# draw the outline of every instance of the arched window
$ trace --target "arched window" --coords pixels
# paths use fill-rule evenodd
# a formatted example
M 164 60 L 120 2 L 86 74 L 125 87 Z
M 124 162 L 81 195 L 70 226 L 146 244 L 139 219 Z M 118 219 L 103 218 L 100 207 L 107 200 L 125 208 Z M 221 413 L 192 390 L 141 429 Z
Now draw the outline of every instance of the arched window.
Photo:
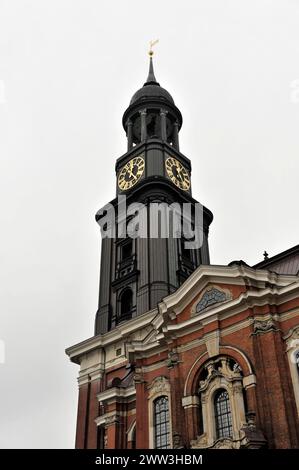
M 133 307 L 132 301 L 132 297 L 133 297 L 131 289 L 127 289 L 122 293 L 120 301 L 120 315 L 121 319 L 127 318 L 131 318 L 132 312 L 132 305 Z
M 127 241 L 121 247 L 121 261 L 124 261 L 129 259 L 132 257 L 133 247 L 132 239 L 130 239 Z
M 170 437 L 169 414 L 169 404 L 167 396 L 161 396 L 154 401 L 154 448 L 159 449 L 166 449 L 170 447 Z
M 192 241 L 184 237 L 182 237 L 181 240 L 181 251 L 182 259 L 185 260 L 186 260 L 191 263 L 193 262 L 193 250 L 191 249 L 186 248 L 186 243 Z
M 233 441 L 238 442 L 242 439 L 243 433 L 242 429 L 246 421 L 246 395 L 244 395 L 243 376 L 243 372 L 241 367 L 233 358 L 226 356 L 219 356 L 212 359 L 208 359 L 202 366 L 198 375 L 198 398 L 191 396 L 196 406 L 196 410 L 194 414 L 194 422 L 197 426 L 197 433 L 198 437 L 196 441 L 192 441 L 195 448 L 208 448 L 216 445 L 216 447 L 227 446 L 234 446 Z M 190 401 L 186 400 L 184 407 L 190 406 Z M 249 384 L 253 377 L 252 375 L 247 378 Z
M 217 391 L 214 400 L 214 407 L 216 430 L 216 435 L 217 439 L 222 438 L 228 438 L 232 437 L 232 419 L 231 410 L 228 393 L 225 389 L 221 389 Z

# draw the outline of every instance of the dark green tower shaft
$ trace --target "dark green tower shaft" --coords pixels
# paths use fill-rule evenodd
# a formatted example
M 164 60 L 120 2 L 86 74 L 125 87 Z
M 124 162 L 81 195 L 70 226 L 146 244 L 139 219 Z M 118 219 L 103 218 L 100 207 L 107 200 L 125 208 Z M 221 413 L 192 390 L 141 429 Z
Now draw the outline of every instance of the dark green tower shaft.
M 209 264 L 208 231 L 214 215 L 206 208 L 202 206 L 201 236 L 202 244 L 198 248 L 185 250 L 184 238 L 165 237 L 151 238 L 153 220 L 150 216 L 150 209 L 147 213 L 147 236 L 143 238 L 121 238 L 116 231 L 115 238 L 102 238 L 99 305 L 96 317 L 95 334 L 105 333 L 121 322 L 126 321 L 156 307 L 162 298 L 175 291 L 200 264 Z M 117 196 L 126 195 L 127 206 L 133 203 L 142 203 L 148 208 L 154 203 L 170 205 L 176 203 L 182 206 L 188 202 L 192 208 L 190 224 L 195 227 L 195 208 L 197 201 L 192 198 L 191 186 L 184 190 L 174 183 L 167 172 L 166 160 L 172 158 L 185 168 L 185 172 L 191 174 L 191 161 L 179 151 L 179 132 L 182 125 L 182 116 L 172 97 L 155 79 L 152 58 L 150 58 L 149 74 L 144 86 L 135 93 L 123 117 L 123 125 L 127 135 L 128 147 L 127 152 L 116 161 L 116 173 L 117 177 L 127 164 L 137 157 L 144 159 L 144 169 L 139 181 L 126 191 L 121 190 L 117 184 Z M 119 217 L 119 202 L 117 198 L 110 202 L 114 206 L 117 222 Z M 129 164 L 129 171 L 131 175 L 133 166 Z M 127 223 L 131 222 L 128 216 Z

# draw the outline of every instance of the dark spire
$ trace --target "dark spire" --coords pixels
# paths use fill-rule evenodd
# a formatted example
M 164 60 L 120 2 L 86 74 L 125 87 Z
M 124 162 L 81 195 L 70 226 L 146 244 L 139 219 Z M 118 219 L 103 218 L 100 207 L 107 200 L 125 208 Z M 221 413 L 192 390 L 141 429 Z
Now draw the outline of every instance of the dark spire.
M 149 72 L 148 75 L 147 79 L 144 85 L 144 86 L 149 85 L 158 85 L 159 87 L 159 83 L 156 80 L 154 73 L 154 69 L 153 64 L 152 54 L 150 54 Z

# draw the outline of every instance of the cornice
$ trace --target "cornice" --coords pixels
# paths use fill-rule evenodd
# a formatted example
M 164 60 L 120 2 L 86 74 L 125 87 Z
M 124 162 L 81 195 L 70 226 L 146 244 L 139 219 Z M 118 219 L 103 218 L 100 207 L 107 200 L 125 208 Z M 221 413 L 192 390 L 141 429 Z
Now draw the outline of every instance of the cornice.
M 178 289 L 178 290 L 169 296 L 165 297 L 159 305 L 159 309 L 162 313 L 171 312 L 173 319 L 191 302 L 192 299 L 210 283 L 215 283 L 245 286 L 260 289 L 264 289 L 266 285 L 272 285 L 278 288 L 287 286 L 294 283 L 299 286 L 299 280 L 297 276 L 291 276 L 281 275 L 265 270 L 256 270 L 250 267 L 234 265 L 230 267 L 226 266 L 209 265 L 201 266 L 192 273 L 189 277 Z
M 135 386 L 132 386 L 128 388 L 122 388 L 114 387 L 110 389 L 108 389 L 98 394 L 97 397 L 98 401 L 104 403 L 112 400 L 114 401 L 115 399 L 120 400 L 126 400 L 129 398 L 135 397 L 136 393 L 136 391 Z
M 158 309 L 154 309 L 119 325 L 115 328 L 107 333 L 91 337 L 84 341 L 70 347 L 65 350 L 71 361 L 78 364 L 80 363 L 80 357 L 85 354 L 90 352 L 95 349 L 102 348 L 119 341 L 124 340 L 131 334 L 149 325 L 158 314 Z
M 272 289 L 268 288 L 261 291 L 246 291 L 237 298 L 214 307 L 205 312 L 192 317 L 183 322 L 175 324 L 166 324 L 163 326 L 163 330 L 157 338 L 161 340 L 164 336 L 171 336 L 172 339 L 183 336 L 192 331 L 196 325 L 204 326 L 212 322 L 222 320 L 242 312 L 248 308 L 252 308 L 257 306 L 270 305 L 279 305 L 286 302 L 286 298 L 289 299 L 298 297 L 299 293 L 299 283 L 296 285 L 291 285 L 280 289 L 274 288 Z
M 154 309 L 119 325 L 114 329 L 105 334 L 92 337 L 67 349 L 66 353 L 74 363 L 79 364 L 81 356 L 97 348 L 103 348 L 120 340 L 128 343 L 127 353 L 150 354 L 153 348 L 160 348 L 175 337 L 183 336 L 196 327 L 205 325 L 214 321 L 230 317 L 247 309 L 255 306 L 272 305 L 280 305 L 299 296 L 299 280 L 297 276 L 286 276 L 263 270 L 257 270 L 244 266 L 235 265 L 231 267 L 223 266 L 201 266 L 188 278 L 176 292 L 164 298 L 158 305 L 158 309 Z M 183 322 L 174 324 L 169 322 L 178 316 L 181 312 L 204 288 L 208 283 L 250 286 L 252 290 L 247 290 L 237 298 L 221 303 L 209 308 Z M 130 340 L 130 336 L 136 331 L 149 326 L 153 326 L 153 332 L 140 341 Z

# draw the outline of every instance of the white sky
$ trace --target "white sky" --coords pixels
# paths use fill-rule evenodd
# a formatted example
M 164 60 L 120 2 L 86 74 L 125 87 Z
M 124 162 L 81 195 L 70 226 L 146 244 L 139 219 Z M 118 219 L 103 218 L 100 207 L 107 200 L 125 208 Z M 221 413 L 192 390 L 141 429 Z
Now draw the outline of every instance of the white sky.
M 213 211 L 214 217 L 210 237 L 211 262 L 223 265 L 235 259 L 242 259 L 251 264 L 261 261 L 264 249 L 273 255 L 298 243 L 299 61 L 299 0 L 150 0 L 107 1 L 85 0 L 0 0 L 0 210 L 1 229 L 0 262 L 0 338 L 5 344 L 6 362 L 0 365 L 0 447 L 45 448 L 73 447 L 77 406 L 76 366 L 70 363 L 64 353 L 65 348 L 92 335 L 98 295 L 100 230 L 93 217 L 96 211 L 115 196 L 114 161 L 126 151 L 126 140 L 120 121 L 132 95 L 145 82 L 148 66 L 146 53 L 149 40 L 159 38 L 155 58 L 156 78 L 173 96 L 185 119 L 180 135 L 181 151 L 193 161 L 193 196 Z

